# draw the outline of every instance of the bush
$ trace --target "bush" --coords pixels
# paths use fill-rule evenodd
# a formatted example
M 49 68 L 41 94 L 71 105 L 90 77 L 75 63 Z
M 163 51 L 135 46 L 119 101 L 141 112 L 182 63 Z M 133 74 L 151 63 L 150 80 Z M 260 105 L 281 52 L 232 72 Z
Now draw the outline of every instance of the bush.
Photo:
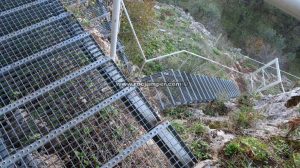
M 226 145 L 224 153 L 225 153 L 225 155 L 230 157 L 233 156 L 233 155 L 238 153 L 241 149 L 240 150 L 240 145 L 238 143 L 233 142 L 229 143 L 228 145 Z
M 237 101 L 240 107 L 244 107 L 242 106 L 247 107 L 252 107 L 253 105 L 253 103 L 250 96 L 248 95 L 241 95 L 238 99 Z
M 268 148 L 268 145 L 264 142 L 263 141 L 253 137 L 241 137 L 236 139 L 235 139 L 225 146 L 224 151 L 224 155 L 228 157 L 233 159 L 237 157 L 247 157 L 247 159 L 250 159 L 255 162 L 260 163 L 266 164 L 270 158 L 271 154 Z M 234 156 L 236 157 L 231 157 Z
M 293 155 L 294 163 L 295 167 L 300 167 L 300 153 L 294 153 Z
M 213 102 L 207 105 L 203 111 L 204 114 L 212 116 L 225 115 L 229 112 L 229 110 L 226 106 L 223 101 L 215 101 L 217 102 Z
M 274 151 L 276 155 L 277 155 L 281 158 L 285 160 L 290 158 L 291 156 L 291 149 L 288 144 L 285 140 L 286 139 L 281 138 L 277 137 L 279 138 L 273 138 L 272 141 Z
M 191 148 L 193 152 L 193 153 L 197 159 L 202 160 L 209 159 L 211 158 L 209 154 L 209 146 L 206 142 L 201 140 L 196 140 L 198 141 L 194 141 L 191 145 Z
M 267 161 L 269 156 L 270 156 L 268 149 L 268 145 L 266 144 L 262 141 L 256 138 L 252 137 L 245 137 L 240 139 L 240 143 L 242 148 L 242 152 L 246 154 L 251 158 L 254 160 L 261 161 Z
M 183 107 L 178 107 L 174 108 L 165 110 L 165 114 L 170 117 L 174 119 L 184 119 L 188 118 L 192 116 L 192 114 L 187 108 Z
M 207 133 L 207 129 L 201 122 L 197 122 L 199 123 L 194 124 L 191 129 L 191 133 L 192 132 L 197 135 L 199 135 L 199 136 L 204 134 Z
M 230 117 L 234 125 L 232 126 L 236 129 L 239 129 L 243 128 L 244 129 L 249 128 L 254 124 L 256 120 L 261 119 L 261 115 L 257 112 L 255 112 L 253 108 L 249 107 L 241 107 L 238 111 L 234 112 Z
M 184 124 L 177 121 L 172 121 L 171 124 L 178 133 L 182 135 L 184 134 L 187 128 L 186 127 Z

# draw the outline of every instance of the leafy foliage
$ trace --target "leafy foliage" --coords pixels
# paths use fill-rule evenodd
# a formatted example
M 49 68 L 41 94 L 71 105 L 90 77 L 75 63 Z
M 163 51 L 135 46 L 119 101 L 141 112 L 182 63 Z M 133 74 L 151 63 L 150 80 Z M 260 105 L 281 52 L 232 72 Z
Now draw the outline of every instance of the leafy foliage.
M 168 116 L 173 118 L 174 119 L 185 119 L 193 115 L 192 114 L 186 107 L 178 107 L 174 108 L 165 110 L 165 114 Z
M 192 127 L 191 130 L 191 132 L 192 132 L 197 135 L 200 136 L 206 133 L 207 132 L 207 128 L 200 122 L 195 123 Z
M 209 154 L 209 146 L 206 142 L 201 140 L 196 140 L 198 141 L 194 141 L 191 145 L 191 148 L 193 152 L 197 159 L 202 160 L 208 159 L 211 158 Z

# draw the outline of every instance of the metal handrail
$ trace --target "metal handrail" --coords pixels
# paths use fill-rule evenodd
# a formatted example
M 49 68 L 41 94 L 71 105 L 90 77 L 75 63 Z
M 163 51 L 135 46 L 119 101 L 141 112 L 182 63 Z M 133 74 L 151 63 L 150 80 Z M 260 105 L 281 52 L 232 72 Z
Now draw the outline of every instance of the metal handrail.
M 170 57 L 176 55 L 183 53 L 187 53 L 188 54 L 205 60 L 213 63 L 222 67 L 230 70 L 240 74 L 243 75 L 248 75 L 250 74 L 246 74 L 242 72 L 236 70 L 220 63 L 211 59 L 205 57 L 194 53 L 189 51 L 183 50 L 179 51 L 177 51 L 172 53 L 160 56 L 158 56 L 154 58 L 150 59 L 146 59 L 145 63 L 151 62 L 154 61 L 159 60 Z

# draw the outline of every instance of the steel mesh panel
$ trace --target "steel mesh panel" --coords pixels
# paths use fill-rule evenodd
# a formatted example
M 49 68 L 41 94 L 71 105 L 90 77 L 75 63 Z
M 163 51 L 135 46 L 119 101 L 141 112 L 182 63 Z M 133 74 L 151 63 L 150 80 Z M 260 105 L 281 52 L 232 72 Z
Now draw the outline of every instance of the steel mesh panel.
M 49 47 L 53 45 L 63 41 L 79 33 L 71 30 L 76 30 L 76 24 L 68 22 L 70 20 L 66 20 L 62 21 L 60 20 L 30 32 L 2 41 L 1 42 L 0 50 L 1 58 L 1 67 L 2 67 L 18 60 L 29 56 L 39 51 Z
M 14 8 L 18 6 L 22 6 L 21 5 L 35 1 L 36 0 L 2 0 L 0 4 L 0 12 Z
M 96 103 L 99 102 L 110 95 L 112 95 L 112 91 L 108 87 L 103 78 L 101 80 L 98 70 L 96 69 L 83 74 L 52 90 L 30 100 L 26 103 L 20 106 L 16 106 L 11 112 L 6 113 L 3 117 L 4 120 L 1 125 L 11 142 L 5 141 L 6 145 L 13 148 L 23 147 L 33 142 L 30 137 L 38 133 L 42 136 L 57 128 L 79 114 L 85 111 Z M 17 129 L 21 117 L 24 127 Z M 102 88 L 106 88 L 105 93 L 100 90 L 95 90 L 99 87 Z
M 61 42 L 75 35 L 80 34 L 81 30 L 79 26 L 74 19 L 63 19 L 64 17 L 60 19 L 44 26 L 39 28 L 11 38 L 4 40 L 0 42 L 0 53 L 1 67 L 12 63 L 21 59 L 29 56 L 39 51 Z
M 8 12 L 4 14 L 0 14 L 0 26 L 1 28 L 0 35 L 4 35 L 9 33 L 23 28 L 36 23 L 53 16 L 56 16 L 64 11 L 64 8 L 58 3 L 60 2 L 56 0 L 52 1 L 41 0 L 40 3 L 36 3 L 37 1 L 35 2 L 36 4 L 26 8 L 25 9 L 21 9 L 17 11 L 12 14 Z
M 87 166 L 85 162 L 93 163 L 95 167 L 105 163 L 114 156 L 121 150 L 135 141 L 137 137 L 138 137 L 146 132 L 131 116 L 123 102 L 118 101 L 114 104 L 100 111 L 93 117 L 81 123 L 74 128 L 64 133 L 37 150 L 35 153 L 36 155 L 36 159 L 39 158 L 38 155 L 52 156 L 53 154 L 57 156 L 56 161 L 46 166 L 53 166 L 53 164 L 58 163 L 62 164 L 61 167 L 72 167 Z M 41 164 L 45 164 L 47 160 L 43 160 Z M 96 161 L 93 157 L 97 157 Z
M 74 148 L 76 149 L 82 147 L 85 143 L 89 143 L 90 141 L 87 141 L 87 139 L 94 136 L 99 136 L 103 134 L 90 135 L 85 132 L 95 131 L 94 126 L 99 126 L 98 130 L 99 134 L 102 131 L 106 132 L 107 130 L 101 128 L 102 125 L 98 124 L 102 119 L 97 116 L 91 119 L 92 123 L 88 120 L 80 122 L 76 121 L 84 117 L 87 113 L 79 115 L 81 116 L 71 115 L 73 116 L 71 121 L 69 121 L 62 126 L 52 131 L 47 135 L 40 138 L 35 134 L 35 144 L 31 144 L 23 148 L 15 155 L 10 158 L 17 160 L 16 156 L 20 155 L 21 152 L 25 155 L 29 154 L 31 151 L 31 155 L 35 154 L 35 150 L 38 154 L 47 154 L 47 156 L 51 156 L 51 153 L 55 152 L 58 153 L 62 151 L 66 154 L 66 151 L 71 152 L 75 152 Z M 94 110 L 94 113 L 98 113 L 103 118 L 105 112 L 99 110 L 101 109 L 98 105 L 93 107 L 94 108 L 96 107 L 98 110 Z M 65 159 L 63 155 L 58 155 L 57 159 Z M 95 142 L 91 141 L 91 144 L 95 145 L 100 144 Z M 82 163 L 78 162 L 72 161 L 73 164 Z M 110 114 L 106 114 L 106 116 L 110 116 Z M 75 130 L 71 128 L 75 126 Z M 9 164 L 8 162 L 1 164 Z M 85 134 L 81 132 L 84 130 Z M 109 123 L 108 121 L 103 123 Z M 70 129 L 66 129 L 67 126 Z M 85 130 L 89 128 L 89 131 Z M 102 149 L 106 149 L 103 146 Z M 46 124 L 51 124 L 50 122 Z M 69 164 L 64 161 L 64 163 Z M 68 167 L 67 165 L 63 167 Z M 69 157 L 68 155 L 65 157 Z M 57 141 L 60 140 L 60 142 Z M 42 147 L 42 149 L 39 148 Z M 23 143 L 24 145 L 24 140 Z M 59 166 L 62 167 L 64 166 Z
M 182 96 L 181 92 L 180 91 L 180 87 L 169 87 L 169 89 L 172 94 L 172 96 L 171 101 L 175 104 L 181 104 L 184 99 Z M 163 73 L 164 77 L 165 80 L 163 81 L 169 81 L 167 82 L 174 83 L 179 82 L 175 76 L 174 75 L 172 71 L 167 71 Z
M 1 99 L 0 108 L 22 97 L 51 83 L 61 78 L 78 69 L 83 66 L 88 65 L 91 61 L 93 56 L 85 51 L 84 45 L 88 41 L 92 40 L 88 38 L 85 38 L 74 42 L 61 48 L 54 50 L 48 54 L 47 54 L 41 59 L 34 59 L 30 62 L 17 67 L 10 71 L 5 74 L 0 75 Z

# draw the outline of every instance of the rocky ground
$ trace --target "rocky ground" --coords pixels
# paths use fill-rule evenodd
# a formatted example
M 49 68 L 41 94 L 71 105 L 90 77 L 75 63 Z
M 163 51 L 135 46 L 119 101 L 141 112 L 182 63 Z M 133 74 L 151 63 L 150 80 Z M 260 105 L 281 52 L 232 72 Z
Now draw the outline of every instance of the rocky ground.
M 175 115 L 169 111 L 164 113 L 167 117 L 176 118 L 174 126 L 178 131 L 190 145 L 194 153 L 200 161 L 197 167 L 231 167 L 236 161 L 230 157 L 245 155 L 242 159 L 244 163 L 243 167 L 249 166 L 260 167 L 264 166 L 291 167 L 299 167 L 300 131 L 296 129 L 289 134 L 288 134 L 292 122 L 296 128 L 300 125 L 299 119 L 300 115 L 299 111 L 300 107 L 300 87 L 289 92 L 280 94 L 274 96 L 270 95 L 265 96 L 241 98 L 224 103 L 227 109 L 226 115 L 207 113 L 205 107 L 197 105 L 188 107 L 187 111 L 176 110 L 179 114 Z M 264 151 L 265 153 L 262 158 L 258 159 L 255 156 L 260 153 L 255 151 L 258 148 L 262 148 L 260 152 Z M 201 134 L 195 134 L 195 125 L 202 124 Z M 282 150 L 293 155 L 283 157 L 279 155 L 282 151 L 273 152 L 277 150 Z M 251 100 L 252 106 L 249 110 L 242 111 L 239 109 L 244 108 Z M 216 113 L 223 108 L 218 107 L 222 103 L 218 103 L 212 109 Z M 231 150 L 236 150 L 230 148 L 232 144 L 237 144 L 237 151 L 230 153 Z M 198 141 L 201 142 L 200 147 L 196 149 L 193 144 Z M 246 116 L 235 118 L 242 113 L 247 113 Z M 244 142 L 253 142 L 253 144 L 249 143 L 246 148 Z M 199 151 L 206 151 L 208 152 L 199 154 Z M 190 116 L 182 114 L 190 112 Z M 189 131 L 183 132 L 182 128 Z M 243 151 L 245 147 L 248 151 Z M 281 143 L 278 146 L 277 141 Z M 259 143 L 262 145 L 256 147 Z

